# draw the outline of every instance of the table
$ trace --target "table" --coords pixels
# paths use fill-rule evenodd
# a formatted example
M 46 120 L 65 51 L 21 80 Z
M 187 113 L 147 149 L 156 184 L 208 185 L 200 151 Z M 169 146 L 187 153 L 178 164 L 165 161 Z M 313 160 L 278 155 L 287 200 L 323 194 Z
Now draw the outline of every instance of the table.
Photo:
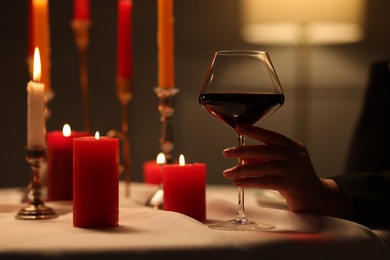
M 151 259 L 159 257 L 198 259 L 202 257 L 224 259 L 239 259 L 250 257 L 263 259 L 390 259 L 389 245 L 374 231 L 361 225 L 345 220 L 329 217 L 293 213 L 287 210 L 285 203 L 277 193 L 271 191 L 250 189 L 246 189 L 246 211 L 251 219 L 274 224 L 276 229 L 265 232 L 240 232 L 212 230 L 204 224 L 230 219 L 235 215 L 237 190 L 233 187 L 209 185 L 206 190 L 207 206 L 207 222 L 202 223 L 179 213 L 153 209 L 144 206 L 144 202 L 156 190 L 158 186 L 139 183 L 132 183 L 130 187 L 130 198 L 124 198 L 124 183 L 120 182 L 120 193 L 119 226 L 111 229 L 85 229 L 72 227 L 72 201 L 47 202 L 59 214 L 58 218 L 47 220 L 18 220 L 14 218 L 18 210 L 22 207 L 20 190 L 14 188 L 0 189 L 0 259 L 49 259 L 53 258 L 60 259 L 97 259 L 111 257 L 118 259 Z

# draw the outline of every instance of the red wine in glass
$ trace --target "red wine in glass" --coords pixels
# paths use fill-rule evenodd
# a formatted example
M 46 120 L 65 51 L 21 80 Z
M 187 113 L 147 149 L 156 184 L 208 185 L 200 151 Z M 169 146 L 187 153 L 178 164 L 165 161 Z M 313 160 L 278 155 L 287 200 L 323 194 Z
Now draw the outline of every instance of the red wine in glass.
M 276 93 L 208 93 L 206 94 L 201 94 L 199 98 L 199 102 L 202 107 L 234 129 L 237 124 L 254 124 L 269 115 L 281 106 L 284 102 L 284 95 Z

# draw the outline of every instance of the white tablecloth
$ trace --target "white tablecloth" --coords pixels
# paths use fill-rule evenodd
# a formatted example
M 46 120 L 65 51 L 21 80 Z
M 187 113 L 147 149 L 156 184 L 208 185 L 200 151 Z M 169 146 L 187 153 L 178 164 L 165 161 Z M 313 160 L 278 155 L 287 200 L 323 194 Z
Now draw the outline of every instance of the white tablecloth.
M 229 219 L 235 216 L 237 191 L 233 186 L 207 186 L 207 222 L 203 223 L 178 213 L 152 209 L 143 205 L 147 198 L 156 190 L 156 186 L 137 183 L 131 183 L 131 198 L 124 198 L 123 185 L 121 182 L 119 226 L 111 229 L 85 229 L 72 227 L 72 205 L 70 201 L 53 202 L 47 203 L 59 214 L 58 218 L 47 220 L 15 220 L 15 215 L 22 206 L 20 202 L 21 194 L 17 189 L 0 189 L 0 259 L 29 257 L 27 259 L 42 258 L 91 258 L 112 256 L 117 259 L 135 257 L 145 259 L 162 256 L 178 258 L 223 257 L 227 259 L 235 259 L 245 257 L 256 257 L 260 259 L 332 259 L 390 259 L 390 250 L 377 233 L 361 225 L 348 221 L 335 218 L 293 213 L 287 210 L 283 201 L 274 192 L 246 189 L 246 210 L 250 219 L 274 224 L 276 228 L 267 232 L 245 232 L 219 231 L 210 229 L 205 224 Z

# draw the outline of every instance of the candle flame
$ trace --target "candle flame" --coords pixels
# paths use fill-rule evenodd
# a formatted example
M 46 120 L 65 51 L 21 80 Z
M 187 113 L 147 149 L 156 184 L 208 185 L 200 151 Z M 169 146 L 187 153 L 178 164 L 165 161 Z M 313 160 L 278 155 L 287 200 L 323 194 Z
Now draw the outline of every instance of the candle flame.
M 40 81 L 41 75 L 41 64 L 39 48 L 37 46 L 34 51 L 33 69 L 33 81 L 38 82 Z
M 184 166 L 185 164 L 185 158 L 183 154 L 182 153 L 179 157 L 179 164 L 180 166 Z
M 160 164 L 164 164 L 166 163 L 166 159 L 164 153 L 160 152 L 157 156 L 156 161 L 156 163 L 162 165 Z
M 99 140 L 100 136 L 100 135 L 98 131 L 96 131 L 95 135 L 95 139 L 98 140 Z
M 63 136 L 68 137 L 71 135 L 71 129 L 69 124 L 64 124 L 62 132 L 63 134 Z

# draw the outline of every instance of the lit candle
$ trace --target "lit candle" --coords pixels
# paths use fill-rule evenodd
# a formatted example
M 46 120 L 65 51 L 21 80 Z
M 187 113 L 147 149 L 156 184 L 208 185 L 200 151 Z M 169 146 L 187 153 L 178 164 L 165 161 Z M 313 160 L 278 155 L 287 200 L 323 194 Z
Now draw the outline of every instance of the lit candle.
M 47 133 L 47 151 L 48 161 L 47 184 L 47 200 L 51 201 L 62 200 L 72 200 L 73 196 L 73 138 L 92 135 L 87 132 L 72 131 L 69 125 L 65 124 L 62 131 L 52 131 Z
M 206 165 L 201 163 L 185 164 L 184 160 L 184 156 L 180 156 L 179 164 L 165 165 L 162 167 L 163 177 L 164 201 L 163 206 L 164 210 L 173 211 L 181 213 L 191 217 L 200 221 L 206 220 Z
M 74 0 L 74 20 L 90 21 L 90 1 L 88 0 Z
M 143 173 L 144 181 L 145 183 L 154 184 L 161 184 L 162 182 L 162 168 L 161 170 L 162 165 L 166 163 L 165 157 L 163 153 L 159 153 L 155 161 L 147 161 L 143 163 Z
M 158 56 L 158 87 L 170 88 L 174 87 L 174 29 L 173 4 L 173 0 L 158 0 L 158 30 L 157 34 Z
M 101 137 L 97 131 L 94 137 L 81 137 L 73 139 L 73 156 L 74 160 L 73 181 L 73 224 L 76 227 L 91 228 L 103 228 L 114 227 L 118 225 L 119 183 L 119 142 L 117 138 Z
M 131 25 L 132 23 L 132 2 L 129 0 L 119 0 L 118 3 L 117 43 L 117 78 L 124 80 L 131 80 L 132 76 L 132 43 L 131 39 L 132 29 Z
M 50 82 L 50 38 L 49 23 L 48 0 L 33 0 L 32 5 L 33 30 L 34 46 L 38 47 L 40 51 L 41 57 L 42 70 L 41 75 L 41 81 L 45 86 L 45 91 L 50 91 L 51 87 Z
M 30 81 L 27 85 L 27 91 L 28 95 L 27 102 L 28 111 L 27 116 L 27 149 L 41 149 L 45 147 L 45 134 L 46 130 L 45 123 L 45 105 L 44 84 L 39 83 L 41 75 L 41 65 L 40 60 L 39 49 L 35 47 L 34 56 L 33 77 L 33 81 Z

